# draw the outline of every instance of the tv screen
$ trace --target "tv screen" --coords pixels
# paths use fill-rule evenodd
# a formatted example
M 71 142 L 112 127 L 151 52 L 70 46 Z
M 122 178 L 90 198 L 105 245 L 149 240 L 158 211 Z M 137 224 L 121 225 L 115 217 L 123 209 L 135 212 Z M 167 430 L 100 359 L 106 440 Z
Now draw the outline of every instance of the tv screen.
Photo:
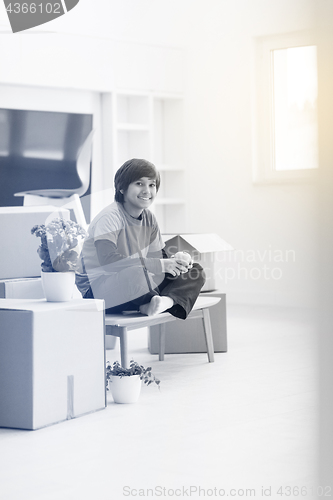
M 23 205 L 23 197 L 14 197 L 14 193 L 28 190 L 56 188 L 67 189 L 80 187 L 80 182 L 76 172 L 76 159 L 80 147 L 92 129 L 93 115 L 87 114 L 26 110 L 0 108 L 0 206 L 18 206 Z M 89 218 L 89 207 L 84 206 L 88 222 Z

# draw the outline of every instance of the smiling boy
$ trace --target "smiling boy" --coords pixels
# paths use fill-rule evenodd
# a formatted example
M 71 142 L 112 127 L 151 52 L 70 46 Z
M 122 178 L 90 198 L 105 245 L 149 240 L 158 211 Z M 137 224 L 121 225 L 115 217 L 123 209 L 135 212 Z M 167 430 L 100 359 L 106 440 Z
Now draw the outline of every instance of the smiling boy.
M 149 209 L 157 194 L 160 184 L 160 176 L 153 164 L 143 159 L 133 159 L 128 161 L 115 173 L 115 201 L 100 212 L 91 222 L 82 252 L 81 264 L 76 276 L 76 283 L 84 298 L 93 298 L 104 299 L 107 312 L 116 313 L 135 309 L 146 315 L 154 315 L 166 311 L 184 320 L 191 310 L 205 280 L 202 268 L 198 265 L 179 260 L 174 257 L 169 258 L 163 250 L 164 245 L 155 216 Z

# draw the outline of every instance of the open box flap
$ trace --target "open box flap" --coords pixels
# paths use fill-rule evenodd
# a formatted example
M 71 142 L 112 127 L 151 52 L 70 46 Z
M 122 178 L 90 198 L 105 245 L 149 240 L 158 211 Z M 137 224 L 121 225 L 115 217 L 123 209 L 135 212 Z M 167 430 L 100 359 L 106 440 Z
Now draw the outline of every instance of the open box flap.
M 162 236 L 164 241 L 169 244 L 176 245 L 179 250 L 186 250 L 190 252 L 195 251 L 202 253 L 225 251 L 233 250 L 233 247 L 215 233 L 210 233 L 206 234 L 183 234 L 179 235 L 169 234 L 163 234 Z

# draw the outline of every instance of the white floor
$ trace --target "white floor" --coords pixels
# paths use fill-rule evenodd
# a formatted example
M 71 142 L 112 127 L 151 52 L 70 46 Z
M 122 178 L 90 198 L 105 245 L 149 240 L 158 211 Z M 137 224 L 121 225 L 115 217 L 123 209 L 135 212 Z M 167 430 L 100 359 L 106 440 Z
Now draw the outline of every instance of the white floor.
M 315 327 L 309 313 L 295 310 L 238 306 L 228 306 L 228 353 L 215 354 L 215 363 L 208 364 L 206 354 L 166 355 L 164 363 L 148 353 L 145 332 L 131 332 L 130 352 L 136 360 L 152 366 L 155 373 L 161 380 L 161 391 L 156 386 L 144 387 L 139 402 L 133 405 L 116 405 L 108 394 L 108 408 L 102 411 L 36 431 L 0 429 L 0 500 L 58 500 L 142 498 L 176 497 L 193 498 L 232 496 L 236 498 L 316 498 L 311 489 L 316 483 L 317 407 L 317 352 Z M 118 349 L 108 352 L 108 360 L 119 359 Z M 277 494 L 281 485 L 284 496 Z M 292 492 L 287 487 L 300 487 Z

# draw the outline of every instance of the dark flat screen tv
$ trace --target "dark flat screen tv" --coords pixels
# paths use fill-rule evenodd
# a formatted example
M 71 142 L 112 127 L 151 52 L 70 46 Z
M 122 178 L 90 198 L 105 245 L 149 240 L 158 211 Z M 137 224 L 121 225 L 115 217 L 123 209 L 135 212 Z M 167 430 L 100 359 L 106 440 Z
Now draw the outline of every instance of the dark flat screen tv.
M 80 182 L 76 172 L 76 160 L 79 149 L 92 128 L 93 122 L 93 115 L 87 114 L 0 108 L 0 206 L 19 206 L 23 204 L 23 198 L 12 196 L 17 192 L 39 189 L 56 188 L 75 188 L 80 186 Z M 84 206 L 88 222 L 89 218 L 89 207 Z

